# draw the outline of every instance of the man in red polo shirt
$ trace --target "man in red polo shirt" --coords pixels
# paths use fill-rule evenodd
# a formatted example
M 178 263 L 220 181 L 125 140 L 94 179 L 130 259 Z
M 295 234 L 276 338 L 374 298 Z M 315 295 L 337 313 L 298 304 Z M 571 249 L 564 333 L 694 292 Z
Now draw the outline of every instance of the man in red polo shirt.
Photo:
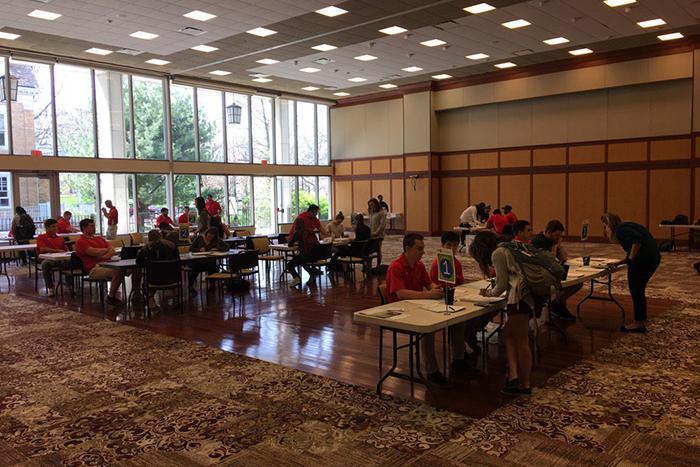
M 72 213 L 69 211 L 65 211 L 62 216 L 57 221 L 57 233 L 60 234 L 74 233 L 79 231 L 78 229 L 74 228 L 71 224 Z
M 44 223 L 45 229 L 45 233 L 38 236 L 37 241 L 37 254 L 55 253 L 66 252 L 68 249 L 63 238 L 57 236 L 57 228 L 58 224 L 55 219 L 46 219 Z M 46 259 L 41 262 L 41 268 L 47 290 L 47 296 L 51 297 L 54 296 L 54 289 L 53 272 L 66 263 L 58 261 Z
M 512 210 L 512 206 L 508 205 L 504 205 L 502 209 L 503 214 L 507 219 L 509 224 L 514 224 L 518 219 L 516 215 Z
M 161 214 L 156 218 L 155 227 L 156 228 L 160 228 L 161 224 L 161 223 L 165 222 L 169 226 L 173 227 L 171 226 L 174 224 L 172 219 L 169 216 L 169 211 L 166 207 L 161 209 Z
M 178 224 L 188 224 L 190 223 L 189 214 L 190 209 L 189 206 L 185 206 L 184 208 L 183 206 L 183 212 L 178 218 Z
M 487 221 L 487 227 L 494 230 L 499 235 L 503 233 L 503 228 L 507 225 L 509 225 L 508 218 L 502 214 L 500 209 L 494 209 L 493 213 Z
M 205 204 L 207 212 L 209 213 L 211 217 L 215 217 L 220 216 L 222 209 L 220 203 L 213 199 L 212 194 L 207 194 L 206 200 Z
M 300 220 L 304 223 L 307 231 L 311 232 L 318 231 L 322 239 L 330 235 L 321 223 L 318 217 L 320 209 L 318 205 L 312 204 L 308 207 L 307 211 L 298 215 L 295 221 Z M 294 225 L 292 225 L 289 234 L 289 238 L 292 238 L 295 230 Z
M 107 233 L 106 237 L 109 239 L 116 239 L 118 227 L 118 212 L 116 208 L 113 204 L 111 200 L 105 200 L 105 207 L 102 208 L 102 213 L 107 219 Z

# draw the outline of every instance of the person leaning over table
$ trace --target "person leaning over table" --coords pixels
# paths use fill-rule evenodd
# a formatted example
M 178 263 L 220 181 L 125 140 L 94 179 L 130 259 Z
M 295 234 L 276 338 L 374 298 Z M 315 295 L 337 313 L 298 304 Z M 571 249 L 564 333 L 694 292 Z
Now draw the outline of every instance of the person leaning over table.
M 345 235 L 344 230 L 345 232 L 345 227 L 343 223 L 344 219 L 344 215 L 341 211 L 336 214 L 335 219 L 327 224 L 326 228 L 330 235 L 332 239 L 339 238 L 343 238 Z
M 289 244 L 298 246 L 298 252 L 287 264 L 285 271 L 294 277 L 289 286 L 293 288 L 300 284 L 301 278 L 297 271 L 297 266 L 302 266 L 311 275 L 319 275 L 320 271 L 308 265 L 308 263 L 316 261 L 322 256 L 324 247 L 320 243 L 315 233 L 309 229 L 307 224 L 298 216 L 293 225 L 294 234 L 289 238 Z
M 387 302 L 391 303 L 402 300 L 423 299 L 440 299 L 443 295 L 442 289 L 432 282 L 421 259 L 424 254 L 424 239 L 422 235 L 415 233 L 409 233 L 403 237 L 403 253 L 389 267 L 386 277 Z M 445 386 L 449 385 L 447 378 L 439 371 L 435 354 L 434 333 L 423 335 L 420 342 L 422 358 L 422 367 L 428 382 L 440 386 Z M 450 327 L 450 332 L 456 335 L 450 340 L 453 347 L 453 358 L 462 360 L 453 360 L 453 366 L 464 366 L 464 350 L 463 337 L 464 327 Z
M 506 382 L 502 392 L 508 394 L 531 394 L 531 378 L 532 357 L 529 346 L 529 320 L 535 305 L 533 298 L 526 286 L 522 272 L 511 252 L 505 247 L 499 245 L 500 239 L 493 231 L 482 231 L 477 234 L 470 245 L 469 250 L 470 255 L 475 259 L 485 277 L 493 277 L 492 267 L 495 271 L 496 284 L 492 289 L 486 288 L 479 291 L 482 296 L 497 297 L 506 292 L 508 318 L 504 328 L 504 332 L 508 370 Z
M 159 228 L 164 221 L 167 225 L 172 227 L 174 224 L 173 220 L 169 217 L 169 212 L 168 208 L 162 208 L 161 210 L 161 214 L 156 218 L 155 225 Z
M 65 211 L 61 217 L 57 221 L 57 234 L 65 234 L 79 232 L 79 230 L 73 227 L 71 224 L 72 213 L 69 211 Z
M 305 212 L 298 215 L 291 228 L 289 234 L 289 238 L 294 237 L 296 221 L 298 219 L 304 223 L 305 229 L 312 232 L 317 231 L 322 239 L 329 236 L 328 232 L 323 226 L 318 218 L 320 210 L 319 206 L 314 204 L 310 204 Z
M 478 210 L 485 207 L 484 203 L 480 203 L 477 205 L 472 205 L 467 207 L 460 215 L 459 221 L 460 221 L 459 227 L 463 227 L 470 228 L 474 226 L 478 223 L 477 218 Z M 467 233 L 467 230 L 462 230 L 460 237 L 460 244 L 464 246 Z
M 197 236 L 192 243 L 189 249 L 191 253 L 204 252 L 215 252 L 213 251 L 225 252 L 229 250 L 229 246 L 220 239 L 218 229 L 211 227 L 203 233 Z M 189 292 L 193 295 L 197 293 L 194 284 L 198 276 L 201 272 L 205 271 L 209 274 L 216 272 L 216 259 L 208 259 L 190 262 L 190 273 L 188 279 L 188 284 Z
M 618 215 L 611 213 L 605 213 L 601 218 L 605 231 L 606 237 L 611 241 L 620 245 L 628 256 L 617 264 L 627 264 L 628 287 L 633 301 L 634 313 L 634 322 L 630 325 L 622 325 L 621 330 L 625 332 L 646 333 L 647 306 L 645 293 L 647 284 L 659 266 L 661 258 L 657 243 L 648 230 L 641 225 L 633 222 L 623 222 Z
M 38 236 L 37 241 L 37 255 L 49 253 L 60 253 L 68 251 L 65 240 L 57 235 L 57 221 L 53 219 L 47 219 L 44 221 L 45 233 Z M 53 290 L 54 282 L 53 271 L 65 265 L 65 262 L 48 259 L 41 260 L 41 267 L 47 291 L 47 296 L 51 297 L 55 295 Z

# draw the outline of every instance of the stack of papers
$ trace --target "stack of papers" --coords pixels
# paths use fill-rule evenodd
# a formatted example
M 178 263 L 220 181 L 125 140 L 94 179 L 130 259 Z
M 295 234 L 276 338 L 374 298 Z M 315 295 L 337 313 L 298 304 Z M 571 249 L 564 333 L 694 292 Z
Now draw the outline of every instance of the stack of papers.
M 388 310 L 368 311 L 362 311 L 358 313 L 364 315 L 376 318 L 389 319 L 401 316 L 403 313 L 403 309 L 386 309 Z

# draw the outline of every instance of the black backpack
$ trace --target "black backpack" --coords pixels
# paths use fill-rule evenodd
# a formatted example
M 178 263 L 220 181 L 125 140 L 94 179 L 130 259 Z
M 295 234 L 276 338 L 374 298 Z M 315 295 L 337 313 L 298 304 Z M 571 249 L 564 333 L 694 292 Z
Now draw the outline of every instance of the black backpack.
M 19 220 L 14 231 L 14 235 L 17 240 L 29 240 L 33 238 L 36 232 L 36 227 L 32 218 L 27 214 L 22 214 L 19 218 Z
M 690 223 L 688 216 L 683 214 L 678 214 L 673 218 L 672 223 L 676 225 L 689 225 Z

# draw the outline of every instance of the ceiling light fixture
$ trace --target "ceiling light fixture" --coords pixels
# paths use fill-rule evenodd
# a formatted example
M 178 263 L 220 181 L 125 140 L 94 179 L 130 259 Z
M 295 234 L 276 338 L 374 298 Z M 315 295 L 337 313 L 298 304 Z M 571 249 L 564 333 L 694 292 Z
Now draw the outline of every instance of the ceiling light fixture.
M 315 50 L 325 52 L 333 50 L 334 50 L 338 47 L 328 44 L 322 44 L 318 45 L 311 47 L 311 48 Z
M 156 38 L 160 36 L 157 34 L 147 32 L 143 31 L 138 31 L 131 34 L 130 33 L 130 37 L 131 37 L 144 40 L 151 40 Z
M 183 15 L 183 16 L 188 18 L 191 19 L 199 21 L 207 21 L 216 17 L 216 15 L 215 15 L 198 10 L 194 10 L 190 12 Z
M 604 3 L 610 7 L 617 7 L 636 3 L 637 0 L 604 0 Z
M 369 61 L 376 60 L 378 57 L 371 55 L 367 54 L 363 54 L 365 55 L 362 55 L 354 57 L 354 59 L 361 61 Z
M 390 83 L 385 83 L 387 84 L 383 84 L 379 85 L 380 88 L 387 89 L 392 89 L 398 87 L 397 85 Z
M 263 59 L 258 60 L 255 62 L 260 64 L 267 65 L 272 65 L 278 63 L 279 63 L 279 61 L 274 59 L 267 58 L 263 58 Z
M 578 49 L 569 51 L 570 54 L 576 56 L 584 55 L 593 53 L 593 51 L 591 49 L 587 48 L 580 48 L 582 49 Z
M 262 83 L 267 83 L 272 81 L 272 79 L 261 77 L 257 77 L 259 78 L 255 78 L 251 81 Z
M 334 17 L 342 15 L 348 13 L 348 11 L 338 7 L 333 6 L 329 6 L 315 11 L 316 13 L 329 17 Z
M 531 25 L 531 23 L 526 20 L 522 19 L 518 19 L 516 20 L 511 21 L 503 23 L 502 22 L 502 26 L 503 26 L 510 29 L 516 29 L 524 27 Z
M 22 36 L 20 35 L 11 33 L 3 32 L 0 31 L 0 39 L 9 40 L 15 40 L 20 37 Z
M 307 67 L 299 70 L 299 71 L 307 73 L 315 73 L 320 71 L 320 69 L 311 67 Z
M 556 37 L 554 38 L 548 39 L 543 41 L 545 44 L 553 46 L 571 42 L 567 38 L 563 37 Z
M 249 33 L 249 34 L 261 37 L 265 37 L 273 35 L 277 33 L 277 31 L 276 31 L 262 27 L 258 27 L 247 31 L 245 32 Z
M 232 73 L 228 71 L 219 70 L 215 70 L 208 73 L 213 75 L 220 76 L 224 76 L 229 75 Z
M 84 52 L 103 56 L 105 56 L 110 54 L 114 52 L 113 51 L 105 49 L 94 47 L 86 50 Z
M 423 69 L 419 67 L 415 66 L 409 66 L 411 67 L 402 68 L 403 71 L 410 72 L 415 72 L 422 71 Z
M 438 80 L 442 80 L 450 78 L 452 78 L 452 75 L 446 74 L 439 74 L 437 75 L 433 75 L 432 78 Z
M 657 19 L 654 19 L 643 21 L 636 23 L 642 28 L 650 28 L 665 25 L 666 23 L 667 22 L 660 18 L 655 18 Z
M 464 8 L 463 10 L 475 15 L 490 11 L 497 9 L 491 5 L 487 3 L 480 3 Z
M 349 78 L 348 81 L 357 83 L 362 82 L 363 82 L 367 81 L 367 79 L 362 77 L 352 77 L 354 78 Z
M 337 93 L 333 93 L 333 95 L 341 97 L 349 96 L 350 94 L 351 93 L 343 92 L 335 92 Z
M 216 47 L 205 45 L 198 45 L 191 48 L 193 50 L 208 53 L 218 50 L 218 48 Z
M 160 66 L 165 65 L 170 63 L 170 61 L 154 58 L 146 61 L 145 63 L 150 63 L 148 64 L 156 65 Z
M 473 54 L 465 56 L 465 58 L 472 60 L 480 60 L 482 59 L 489 58 L 489 55 L 488 55 L 484 53 L 475 53 L 477 54 Z
M 424 41 L 419 44 L 429 47 L 434 47 L 446 44 L 446 42 L 438 39 L 432 39 L 430 40 Z
M 48 20 L 52 21 L 62 16 L 62 14 L 55 13 L 36 9 L 29 13 L 28 12 L 28 16 L 40 19 Z
M 497 64 L 493 65 L 497 68 L 502 69 L 512 68 L 518 66 L 514 63 L 510 62 L 504 62 L 502 63 Z
M 319 90 L 319 88 L 314 86 L 307 86 L 300 89 L 307 91 L 315 91 Z
M 407 32 L 407 29 L 397 26 L 393 26 L 385 28 L 379 30 L 379 32 L 389 35 L 394 35 L 402 33 Z
M 677 32 L 673 33 L 670 33 L 657 36 L 658 38 L 659 39 L 663 41 L 667 41 L 679 39 L 683 38 L 685 36 L 681 33 Z

